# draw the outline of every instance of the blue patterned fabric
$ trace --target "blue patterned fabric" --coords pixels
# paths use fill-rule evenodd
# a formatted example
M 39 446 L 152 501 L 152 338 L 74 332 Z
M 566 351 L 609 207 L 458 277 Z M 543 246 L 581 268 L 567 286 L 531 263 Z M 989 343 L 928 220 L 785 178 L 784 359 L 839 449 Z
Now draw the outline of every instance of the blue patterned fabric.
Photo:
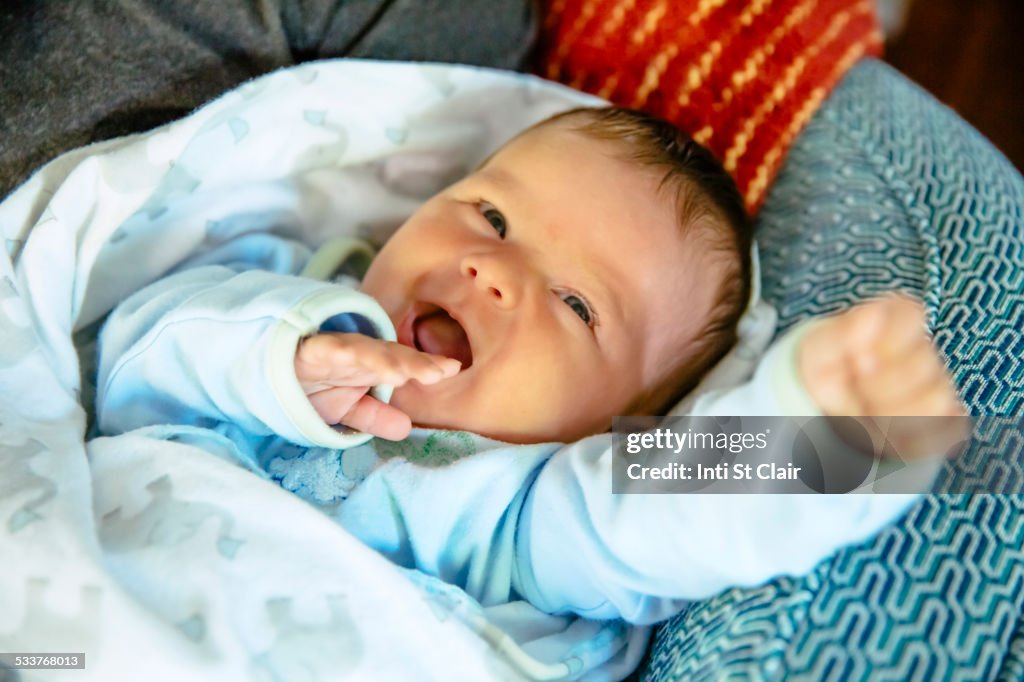
M 779 307 L 782 329 L 808 316 L 840 309 L 879 292 L 899 288 L 918 294 L 927 304 L 937 342 L 973 415 L 1022 415 L 1024 403 L 1024 179 L 985 139 L 927 94 L 882 63 L 869 59 L 850 72 L 796 142 L 759 218 L 766 298 Z M 869 543 L 843 551 L 804 578 L 784 578 L 754 589 L 735 589 L 692 607 L 659 629 L 641 678 L 648 681 L 721 679 L 790 680 L 1024 680 L 1024 496 L 947 494 L 953 490 L 1022 489 L 1021 440 L 992 421 L 976 446 L 943 473 L 938 494 L 928 497 L 899 524 Z

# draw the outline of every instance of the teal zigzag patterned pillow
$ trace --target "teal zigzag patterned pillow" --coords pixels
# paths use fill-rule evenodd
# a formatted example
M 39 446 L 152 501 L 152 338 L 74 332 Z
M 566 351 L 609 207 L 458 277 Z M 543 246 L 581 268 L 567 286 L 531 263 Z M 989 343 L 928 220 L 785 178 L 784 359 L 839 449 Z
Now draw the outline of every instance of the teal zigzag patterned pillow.
M 1011 164 L 974 130 L 906 79 L 879 62 L 867 60 L 856 68 L 826 102 L 794 146 L 758 220 L 767 298 L 778 306 L 783 329 L 810 315 L 833 311 L 880 292 L 900 288 L 922 296 L 932 317 L 935 337 L 973 414 L 1016 415 L 1019 424 L 1024 403 L 1024 181 Z M 803 579 L 780 579 L 759 588 L 733 590 L 691 607 L 659 630 L 641 678 L 648 681 L 732 679 L 743 680 L 1024 680 L 1024 496 L 939 494 L 928 497 L 901 522 L 871 542 L 842 551 Z M 970 452 L 945 471 L 938 490 L 1022 489 L 1021 442 L 1011 429 L 991 428 Z

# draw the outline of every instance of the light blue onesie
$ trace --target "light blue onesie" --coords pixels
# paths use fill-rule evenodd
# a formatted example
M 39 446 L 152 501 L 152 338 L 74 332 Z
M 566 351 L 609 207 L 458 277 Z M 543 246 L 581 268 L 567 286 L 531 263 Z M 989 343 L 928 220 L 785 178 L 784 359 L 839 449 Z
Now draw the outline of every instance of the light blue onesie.
M 415 429 L 409 440 L 395 444 L 335 429 L 321 422 L 294 377 L 293 360 L 297 341 L 325 325 L 395 338 L 386 314 L 372 299 L 348 287 L 299 275 L 312 257 L 307 247 L 262 233 L 242 237 L 207 254 L 127 299 L 109 317 L 100 340 L 97 404 L 98 431 L 108 435 L 156 425 L 151 434 L 190 441 L 275 480 L 323 509 L 354 535 L 395 562 L 459 587 L 485 607 L 529 603 L 520 610 L 505 608 L 502 625 L 514 632 L 518 615 L 564 614 L 609 622 L 648 624 L 670 617 L 691 600 L 708 597 L 728 587 L 756 585 L 779 575 L 804 573 L 840 547 L 866 539 L 906 511 L 916 495 L 612 495 L 611 437 L 602 434 L 571 444 L 513 446 L 464 433 Z M 814 410 L 792 372 L 792 333 L 769 349 L 750 383 L 701 397 L 692 408 L 695 414 L 758 415 L 809 414 Z M 627 669 L 643 651 L 633 635 L 620 637 L 602 657 L 628 657 Z M 535 632 L 532 656 L 563 661 L 568 654 Z

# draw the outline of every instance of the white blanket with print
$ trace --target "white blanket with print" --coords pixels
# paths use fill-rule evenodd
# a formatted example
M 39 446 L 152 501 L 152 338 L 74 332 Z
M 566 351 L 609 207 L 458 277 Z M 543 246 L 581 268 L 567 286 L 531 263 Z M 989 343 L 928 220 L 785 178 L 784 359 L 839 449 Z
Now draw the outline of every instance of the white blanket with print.
M 190 255 L 250 230 L 271 230 L 317 244 L 337 234 L 355 234 L 379 243 L 425 198 L 467 171 L 511 134 L 557 110 L 595 100 L 527 76 L 451 66 L 337 61 L 307 64 L 252 81 L 180 121 L 151 132 L 74 151 L 51 162 L 0 205 L 0 384 L 0 652 L 86 652 L 85 671 L 24 673 L 25 679 L 146 680 L 510 679 L 523 672 L 494 646 L 495 634 L 469 626 L 464 602 L 415 587 L 405 575 L 296 496 L 185 443 L 157 441 L 134 434 L 88 440 L 92 343 L 98 324 L 116 303 Z

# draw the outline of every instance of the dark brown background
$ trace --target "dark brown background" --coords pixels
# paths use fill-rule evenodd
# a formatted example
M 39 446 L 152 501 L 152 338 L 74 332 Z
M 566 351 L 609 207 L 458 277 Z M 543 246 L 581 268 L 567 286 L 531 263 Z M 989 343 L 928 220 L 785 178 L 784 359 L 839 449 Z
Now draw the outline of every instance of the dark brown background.
M 993 142 L 1019 169 L 1024 172 L 1024 0 L 912 0 L 902 31 L 886 47 L 886 60 L 954 109 Z

